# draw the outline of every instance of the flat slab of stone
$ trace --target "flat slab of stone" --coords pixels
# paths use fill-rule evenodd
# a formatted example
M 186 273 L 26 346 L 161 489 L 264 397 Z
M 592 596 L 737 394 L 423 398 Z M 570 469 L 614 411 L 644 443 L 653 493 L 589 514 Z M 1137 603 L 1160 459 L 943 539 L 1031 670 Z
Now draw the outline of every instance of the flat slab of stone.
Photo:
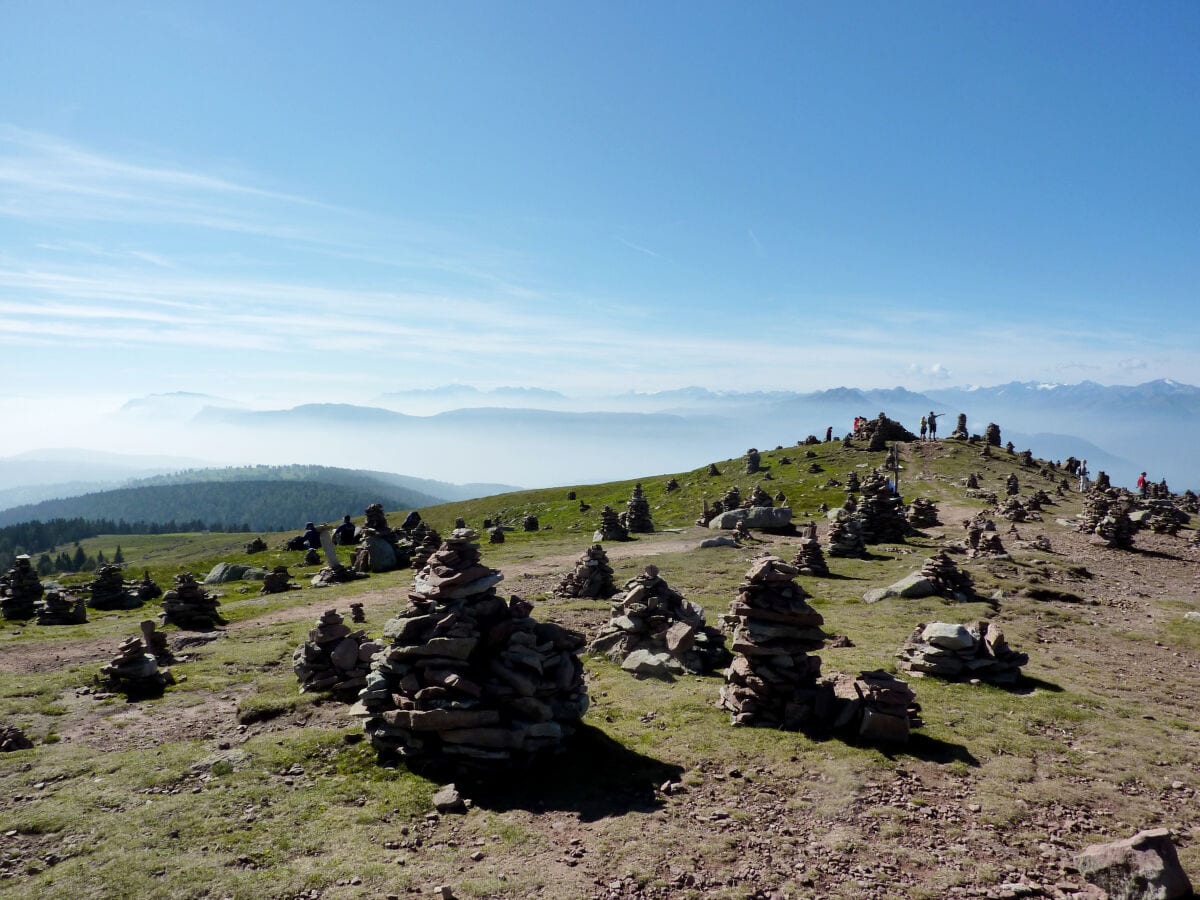
M 668 653 L 639 649 L 630 653 L 622 663 L 622 669 L 640 677 L 653 677 L 671 680 L 675 674 L 683 674 L 684 670 L 681 664 Z
M 736 540 L 729 536 L 721 535 L 710 538 L 704 540 L 698 545 L 700 549 L 727 547 L 736 548 L 739 546 Z
M 933 582 L 923 576 L 918 572 L 914 572 L 889 586 L 870 590 L 864 594 L 864 600 L 868 603 L 873 603 L 893 597 L 898 597 L 914 599 L 930 596 L 936 592 Z
M 976 642 L 968 630 L 962 624 L 942 623 L 931 623 L 922 631 L 921 640 L 925 643 L 948 650 L 961 650 L 968 649 L 974 646 Z
M 708 524 L 708 528 L 714 530 L 730 530 L 736 527 L 739 522 L 743 522 L 747 527 L 764 529 L 777 528 L 785 528 L 790 524 L 793 517 L 792 510 L 788 507 L 751 507 L 726 511 L 715 516 Z

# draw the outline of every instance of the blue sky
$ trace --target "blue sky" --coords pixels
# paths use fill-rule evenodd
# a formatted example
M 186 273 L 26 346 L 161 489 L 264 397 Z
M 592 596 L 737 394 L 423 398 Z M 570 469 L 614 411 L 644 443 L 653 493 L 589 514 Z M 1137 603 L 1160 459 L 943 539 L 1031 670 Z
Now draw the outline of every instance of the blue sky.
M 1200 272 L 1200 3 L 604 3 L 65 3 L 0 1 L 0 354 L 6 369 L 0 409 L 34 409 L 53 399 L 85 400 L 98 409 L 150 391 L 195 390 L 267 406 L 312 401 L 368 402 L 380 392 L 455 382 L 531 385 L 578 393 L 702 386 L 746 389 L 991 383 L 1025 380 L 1131 383 L 1164 377 L 1200 384 L 1196 315 Z

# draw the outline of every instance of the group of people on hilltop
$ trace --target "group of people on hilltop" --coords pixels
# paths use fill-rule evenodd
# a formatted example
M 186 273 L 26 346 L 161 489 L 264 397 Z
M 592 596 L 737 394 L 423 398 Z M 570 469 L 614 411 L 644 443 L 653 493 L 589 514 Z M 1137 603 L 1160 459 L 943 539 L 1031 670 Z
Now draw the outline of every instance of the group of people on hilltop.
M 354 544 L 356 531 L 348 514 L 343 517 L 343 522 L 333 530 L 332 536 L 334 544 L 343 545 Z M 305 545 L 310 549 L 321 549 L 321 532 L 312 521 L 306 523 L 303 536 Z
M 936 419 L 946 414 L 941 414 L 930 411 L 927 416 L 922 416 L 920 422 L 920 436 L 921 440 L 936 440 L 937 426 Z

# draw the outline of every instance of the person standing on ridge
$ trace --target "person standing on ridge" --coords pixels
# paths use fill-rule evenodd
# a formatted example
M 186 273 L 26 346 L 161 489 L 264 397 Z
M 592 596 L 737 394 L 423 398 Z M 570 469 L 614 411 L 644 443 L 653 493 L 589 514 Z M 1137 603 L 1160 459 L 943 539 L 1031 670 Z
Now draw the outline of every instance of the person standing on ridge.
M 1148 485 L 1146 477 L 1147 472 L 1142 471 L 1137 480 L 1136 485 L 1141 496 L 1145 498 L 1148 492 Z
M 945 414 L 938 414 L 930 411 L 928 415 L 928 424 L 929 440 L 936 440 L 937 427 L 936 424 L 936 419 Z
M 927 418 L 923 415 L 920 420 L 920 439 L 925 442 L 928 426 Z
M 1089 472 L 1087 466 L 1087 461 L 1086 459 L 1081 462 L 1079 469 L 1079 492 L 1082 493 L 1086 492 L 1088 485 L 1088 480 Z
M 828 425 L 826 432 L 825 438 L 825 442 L 828 442 L 832 441 L 832 435 L 833 427 Z

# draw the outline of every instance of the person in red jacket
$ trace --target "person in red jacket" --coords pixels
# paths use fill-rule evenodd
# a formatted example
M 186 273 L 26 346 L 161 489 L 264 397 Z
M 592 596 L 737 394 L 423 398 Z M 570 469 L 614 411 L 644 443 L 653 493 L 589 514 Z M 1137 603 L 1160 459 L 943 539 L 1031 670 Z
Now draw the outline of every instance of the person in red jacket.
M 1145 470 L 1138 477 L 1136 485 L 1141 496 L 1146 497 L 1148 490 L 1148 485 Z

